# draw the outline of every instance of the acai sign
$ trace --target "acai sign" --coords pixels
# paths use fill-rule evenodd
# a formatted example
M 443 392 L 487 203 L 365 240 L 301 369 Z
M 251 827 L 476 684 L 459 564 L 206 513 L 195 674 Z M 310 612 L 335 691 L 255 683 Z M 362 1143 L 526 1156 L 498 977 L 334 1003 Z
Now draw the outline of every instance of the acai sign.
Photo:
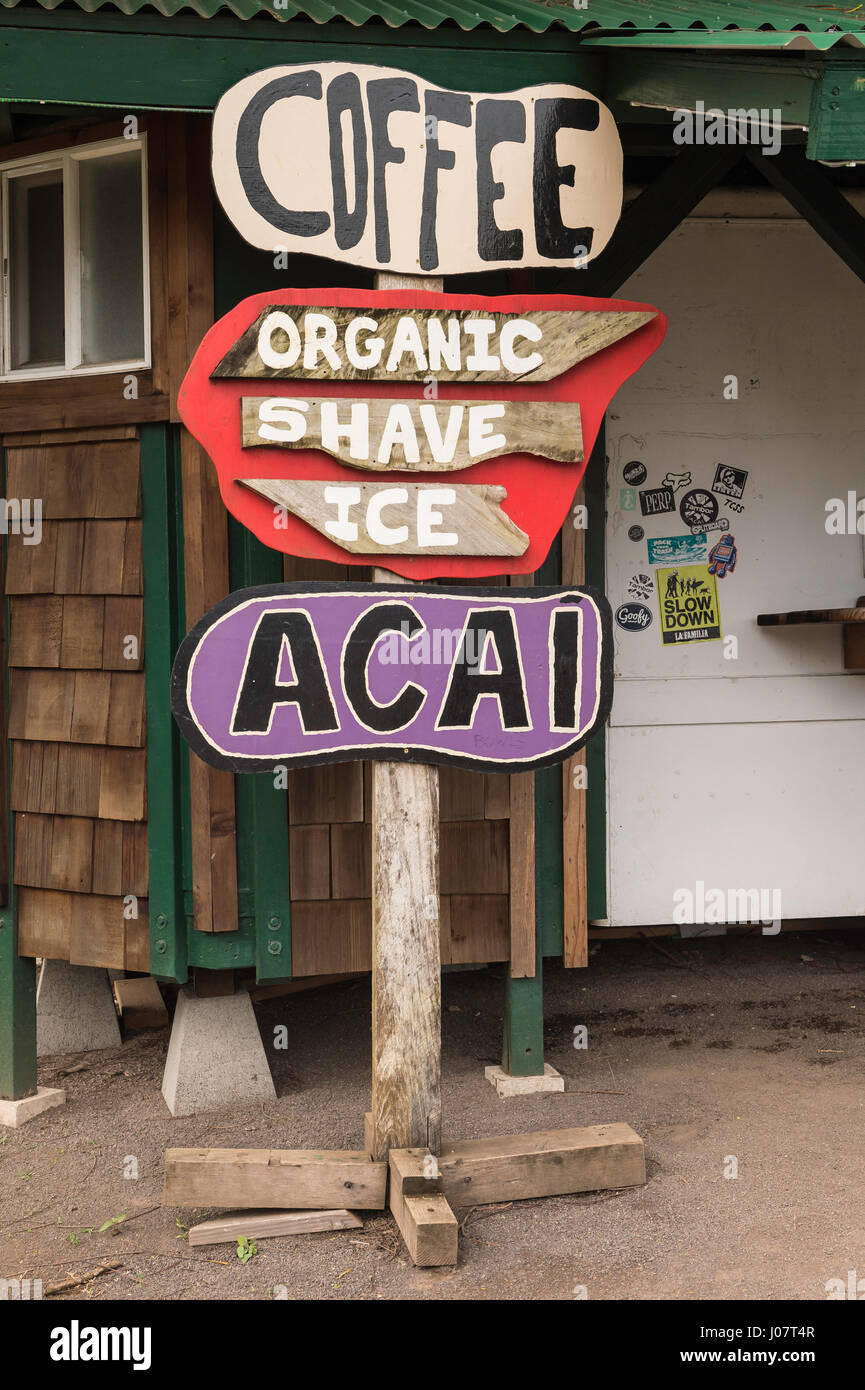
M 215 188 L 224 209 L 246 242 L 268 251 L 319 255 L 375 269 L 442 275 L 508 267 L 585 265 L 605 248 L 620 216 L 622 199 L 622 150 L 612 113 L 590 93 L 571 85 L 540 85 L 498 94 L 474 93 L 438 88 L 409 73 L 370 65 L 334 63 L 272 67 L 241 80 L 222 97 L 214 115 L 212 168 Z
M 432 588 L 311 581 L 236 591 L 213 608 L 186 637 L 176 656 L 172 676 L 172 709 L 184 736 L 199 757 L 217 767 L 252 772 L 363 758 L 439 763 L 497 772 L 516 772 L 560 762 L 570 756 L 608 717 L 612 686 L 610 611 L 605 597 L 589 588 Z

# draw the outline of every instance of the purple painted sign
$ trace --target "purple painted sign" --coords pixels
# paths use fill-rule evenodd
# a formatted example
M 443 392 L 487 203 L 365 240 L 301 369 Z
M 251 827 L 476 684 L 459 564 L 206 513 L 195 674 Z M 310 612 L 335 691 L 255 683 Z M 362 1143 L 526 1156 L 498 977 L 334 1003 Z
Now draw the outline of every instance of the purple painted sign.
M 240 590 L 221 602 L 187 635 L 177 654 L 172 675 L 172 708 L 185 739 L 203 760 L 219 767 L 252 772 L 359 758 L 441 763 L 514 773 L 563 761 L 608 717 L 612 688 L 610 608 L 604 596 L 588 588 L 429 588 L 341 583 L 296 583 Z

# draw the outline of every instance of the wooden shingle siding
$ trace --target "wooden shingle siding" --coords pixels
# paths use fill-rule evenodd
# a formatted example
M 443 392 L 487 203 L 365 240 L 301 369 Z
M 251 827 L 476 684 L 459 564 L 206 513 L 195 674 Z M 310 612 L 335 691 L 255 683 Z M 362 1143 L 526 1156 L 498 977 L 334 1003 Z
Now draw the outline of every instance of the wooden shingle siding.
M 14 879 L 19 889 L 19 948 L 22 953 L 61 958 L 76 964 L 149 970 L 144 677 L 140 465 L 137 429 L 122 427 L 5 438 L 8 495 L 42 499 L 42 540 L 25 546 L 23 536 L 9 536 L 6 588 L 10 598 L 8 735 L 12 741 L 11 809 L 15 816 Z
M 372 785 L 369 763 L 329 764 L 291 772 L 288 778 L 292 944 L 292 969 L 295 976 L 365 972 L 371 969 L 371 825 Z M 509 852 L 510 778 L 442 766 L 439 771 L 441 835 L 440 853 L 441 963 L 465 964 L 509 959 Z M 372 574 L 329 563 L 285 556 L 283 570 L 285 581 L 338 580 L 368 581 Z
M 25 741 L 13 744 L 11 802 L 12 811 L 87 816 L 93 818 L 140 821 L 146 818 L 146 770 L 144 750 Z

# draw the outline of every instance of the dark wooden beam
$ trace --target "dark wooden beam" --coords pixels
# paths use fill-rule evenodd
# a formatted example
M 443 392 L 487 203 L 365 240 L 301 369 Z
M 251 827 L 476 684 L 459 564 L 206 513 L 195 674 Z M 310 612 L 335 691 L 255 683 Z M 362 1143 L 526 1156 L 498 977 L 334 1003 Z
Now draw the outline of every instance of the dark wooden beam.
M 671 160 L 626 210 L 607 248 L 585 270 L 569 274 L 567 288 L 572 292 L 598 296 L 613 296 L 619 288 L 667 238 L 711 189 L 718 184 L 743 155 L 742 148 L 735 146 L 695 146 L 684 150 Z
M 764 156 L 755 150 L 748 150 L 748 157 L 771 186 L 784 195 L 790 203 L 859 278 L 865 281 L 865 219 L 848 201 L 822 168 L 806 157 L 802 149 L 784 147 L 776 156 Z

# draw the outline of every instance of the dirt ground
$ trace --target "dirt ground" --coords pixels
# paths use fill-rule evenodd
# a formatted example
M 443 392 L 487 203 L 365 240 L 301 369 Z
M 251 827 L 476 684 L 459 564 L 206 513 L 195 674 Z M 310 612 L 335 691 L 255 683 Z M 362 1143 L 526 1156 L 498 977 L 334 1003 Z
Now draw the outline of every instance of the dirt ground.
M 257 1255 L 244 1266 L 231 1245 L 188 1248 L 184 1228 L 211 1213 L 161 1208 L 162 1153 L 167 1146 L 360 1148 L 369 1092 L 370 1012 L 367 980 L 257 1005 L 265 1042 L 279 1023 L 288 1026 L 289 1048 L 272 1054 L 277 1101 L 187 1118 L 171 1118 L 159 1092 L 168 1031 L 133 1034 L 115 1051 L 43 1060 L 39 1083 L 65 1087 L 68 1104 L 17 1130 L 0 1130 L 0 1276 L 41 1278 L 45 1287 L 114 1259 L 123 1265 L 69 1297 L 137 1299 L 267 1299 L 282 1285 L 291 1299 L 593 1300 L 825 1299 L 825 1281 L 865 1269 L 863 1036 L 865 1032 L 865 934 L 838 932 L 681 942 L 603 942 L 583 972 L 548 966 L 545 977 L 546 1057 L 566 1078 L 565 1094 L 499 1100 L 483 1075 L 484 1064 L 499 1061 L 504 967 L 444 975 L 443 1111 L 446 1136 L 463 1138 L 625 1120 L 645 1139 L 650 1173 L 646 1188 L 461 1211 L 460 1265 L 443 1271 L 413 1269 L 389 1216 L 365 1213 L 363 1229 L 259 1241 Z M 588 1027 L 588 1050 L 574 1050 L 574 1027 Z M 123 1177 L 131 1158 L 137 1160 L 138 1180 Z M 123 1213 L 128 1220 L 98 1229 Z

